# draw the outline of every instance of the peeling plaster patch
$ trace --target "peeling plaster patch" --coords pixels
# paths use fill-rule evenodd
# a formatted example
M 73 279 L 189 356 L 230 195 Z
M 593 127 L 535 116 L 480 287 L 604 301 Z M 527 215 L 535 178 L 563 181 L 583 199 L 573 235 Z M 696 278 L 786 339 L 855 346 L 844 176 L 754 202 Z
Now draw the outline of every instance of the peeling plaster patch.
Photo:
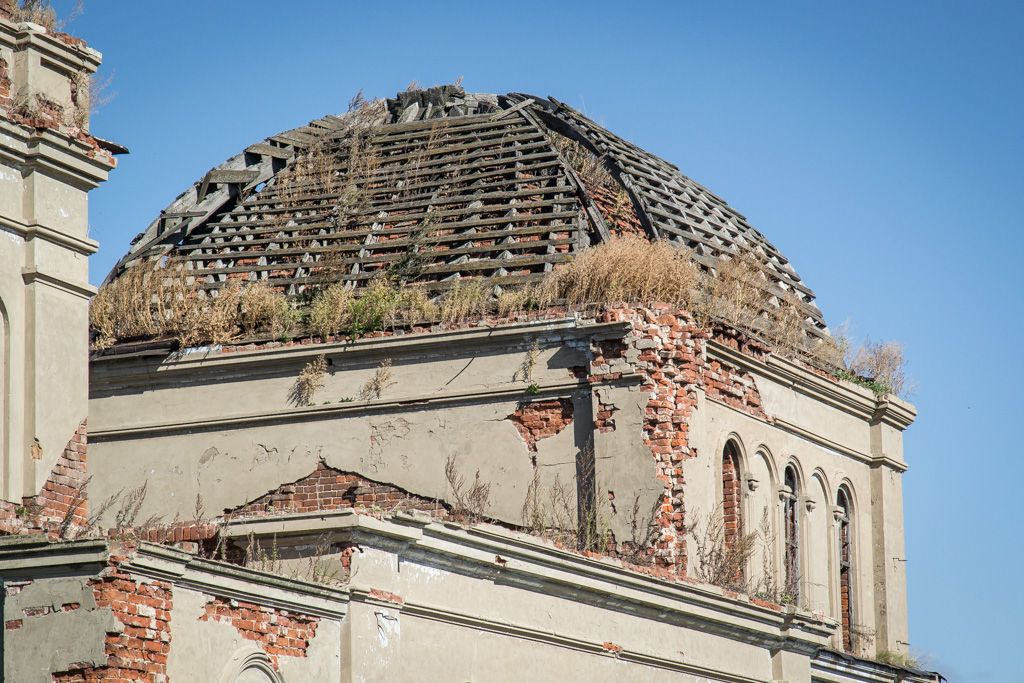
M 383 611 L 375 611 L 375 615 L 379 640 L 382 647 L 388 647 L 392 638 L 398 638 L 400 635 L 400 623 L 398 617 Z
M 215 447 L 210 447 L 204 451 L 202 455 L 199 460 L 199 463 L 201 466 L 206 464 L 216 458 L 219 454 L 219 450 Z
M 260 443 L 255 444 L 260 450 L 255 453 L 252 459 L 250 470 L 251 471 L 258 466 L 270 461 L 272 457 L 278 455 L 278 450 L 275 446 L 269 448 L 265 445 Z

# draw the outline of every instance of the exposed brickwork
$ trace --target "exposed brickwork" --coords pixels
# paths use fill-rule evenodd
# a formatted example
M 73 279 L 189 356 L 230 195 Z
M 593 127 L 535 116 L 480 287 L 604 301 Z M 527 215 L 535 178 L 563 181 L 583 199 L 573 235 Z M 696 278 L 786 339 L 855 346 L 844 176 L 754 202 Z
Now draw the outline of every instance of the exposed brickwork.
M 220 597 L 214 597 L 206 604 L 204 614 L 200 616 L 200 621 L 214 621 L 231 624 L 243 638 L 254 642 L 268 654 L 276 670 L 279 665 L 278 657 L 306 657 L 308 648 L 315 636 L 319 621 L 318 617 L 299 614 L 243 601 L 228 600 Z
M 369 597 L 382 601 L 398 605 L 404 604 L 404 600 L 400 595 L 390 592 L 378 589 L 371 589 L 369 592 Z
M 644 411 L 643 440 L 656 460 L 658 477 L 666 486 L 657 522 L 661 529 L 650 557 L 656 564 L 681 574 L 686 572 L 684 491 L 685 487 L 684 462 L 697 454 L 689 442 L 688 424 L 697 401 L 697 391 L 703 389 L 707 396 L 767 419 L 751 375 L 707 360 L 706 343 L 711 336 L 744 353 L 763 356 L 764 348 L 726 330 L 701 329 L 687 312 L 665 305 L 646 307 L 619 306 L 606 308 L 599 317 L 602 322 L 630 322 L 632 329 L 620 340 L 604 340 L 593 343 L 589 380 L 595 383 L 618 379 L 626 371 L 639 373 L 643 377 L 641 390 L 649 396 Z M 602 405 L 598 402 L 598 429 L 603 425 Z M 737 472 L 735 500 L 739 500 L 739 476 Z M 741 524 L 737 515 L 734 524 Z
M 617 370 L 630 349 L 637 352 L 632 368 L 643 376 L 641 390 L 649 396 L 644 411 L 643 440 L 655 458 L 658 477 L 665 487 L 657 523 L 660 529 L 651 554 L 654 562 L 683 575 L 686 570 L 683 461 L 696 455 L 688 443 L 688 422 L 696 403 L 696 391 L 700 377 L 700 356 L 705 335 L 685 313 L 668 307 L 645 309 L 620 307 L 607 309 L 601 317 L 605 322 L 624 321 L 632 322 L 632 330 L 623 342 L 598 344 L 593 348 L 592 381 L 614 379 L 622 374 Z
M 49 527 L 67 522 L 77 526 L 83 526 L 87 523 L 88 511 L 85 489 L 88 480 L 87 467 L 87 424 L 84 419 L 63 451 L 39 495 L 35 499 L 39 522 L 42 526 Z
M 53 674 L 51 679 L 56 683 L 91 683 L 99 681 L 167 683 L 167 663 L 171 642 L 171 625 L 172 593 L 171 584 L 161 581 L 142 581 L 121 570 L 117 564 L 119 558 L 111 557 L 111 566 L 106 569 L 101 577 L 91 582 L 98 608 L 109 607 L 118 621 L 123 625 L 123 632 L 107 632 L 105 642 L 107 664 L 99 667 L 80 667 Z
M 735 548 L 741 539 L 743 532 L 743 526 L 741 496 L 741 481 L 739 455 L 734 444 L 730 441 L 726 446 L 723 452 L 722 463 L 722 505 L 724 540 L 726 548 Z M 743 576 L 736 576 L 737 581 L 741 580 Z M 742 574 L 741 568 L 736 574 Z
M 598 400 L 594 424 L 598 432 L 605 433 L 615 431 L 615 423 L 614 414 L 617 410 L 616 406 L 612 404 L 607 404 Z
M 330 467 L 321 461 L 314 472 L 308 476 L 293 483 L 285 484 L 242 506 L 224 512 L 233 515 L 258 515 L 270 512 L 302 512 L 351 508 L 379 508 L 387 511 L 398 510 L 422 510 L 440 517 L 446 516 L 448 511 L 443 503 L 411 494 L 397 487 L 372 481 L 355 474 L 341 471 Z
M 703 383 L 705 391 L 708 397 L 725 403 L 744 412 L 766 419 L 769 419 L 763 408 L 760 396 L 753 378 L 750 374 L 725 365 L 717 361 L 710 361 L 703 375 Z
M 11 105 L 11 90 L 12 82 L 10 76 L 8 61 L 0 58 L 0 107 L 7 108 Z
M 557 399 L 541 400 L 523 403 L 508 417 L 514 424 L 526 443 L 529 451 L 537 452 L 537 441 L 558 434 L 573 421 L 573 401 L 567 397 Z
M 84 527 L 88 522 L 88 506 L 86 487 L 88 481 L 87 466 L 87 422 L 83 420 L 65 447 L 38 495 L 24 498 L 20 505 L 7 501 L 0 501 L 0 534 L 14 535 L 45 532 L 55 538 L 72 529 Z

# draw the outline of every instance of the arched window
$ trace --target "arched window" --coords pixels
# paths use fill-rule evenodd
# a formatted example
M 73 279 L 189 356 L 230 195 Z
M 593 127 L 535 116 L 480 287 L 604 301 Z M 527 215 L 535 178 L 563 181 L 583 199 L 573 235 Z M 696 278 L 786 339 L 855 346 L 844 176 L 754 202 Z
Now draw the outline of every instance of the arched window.
M 728 548 L 735 548 L 742 537 L 743 531 L 743 525 L 741 499 L 741 480 L 740 461 L 738 448 L 734 442 L 730 440 L 726 445 L 723 452 L 722 469 L 722 504 L 724 535 L 724 542 Z
M 852 512 L 851 499 L 848 491 L 844 485 L 838 492 L 837 501 L 839 568 L 840 602 L 843 642 L 844 650 L 849 651 L 853 650 L 852 628 L 854 623 L 853 614 L 853 559 L 852 536 Z
M 784 474 L 784 484 L 786 488 L 783 498 L 784 530 L 784 581 L 783 590 L 786 598 L 795 603 L 799 598 L 800 553 L 799 542 L 799 519 L 797 502 L 800 494 L 798 477 L 794 465 L 787 465 Z

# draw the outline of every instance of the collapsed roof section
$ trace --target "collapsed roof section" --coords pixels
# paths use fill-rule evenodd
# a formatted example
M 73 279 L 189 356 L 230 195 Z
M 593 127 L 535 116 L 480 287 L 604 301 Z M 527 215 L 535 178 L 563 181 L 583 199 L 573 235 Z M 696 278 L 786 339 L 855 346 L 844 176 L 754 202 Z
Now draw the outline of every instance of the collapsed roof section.
M 739 213 L 669 163 L 612 134 L 561 101 L 518 93 L 502 95 L 470 94 L 457 85 L 402 92 L 390 100 L 358 103 L 345 115 L 325 117 L 259 142 L 212 170 L 180 196 L 139 236 L 108 277 L 108 281 L 139 262 L 159 259 L 185 265 L 205 290 L 216 290 L 233 280 L 263 280 L 293 296 L 341 280 L 358 289 L 382 273 L 420 285 L 436 295 L 465 277 L 488 278 L 497 291 L 535 281 L 576 252 L 613 235 L 632 232 L 685 245 L 701 265 L 713 270 L 721 256 L 751 255 L 761 262 L 772 281 L 765 284 L 778 297 L 794 295 L 805 304 L 807 332 L 821 336 L 826 326 L 812 294 L 783 255 Z

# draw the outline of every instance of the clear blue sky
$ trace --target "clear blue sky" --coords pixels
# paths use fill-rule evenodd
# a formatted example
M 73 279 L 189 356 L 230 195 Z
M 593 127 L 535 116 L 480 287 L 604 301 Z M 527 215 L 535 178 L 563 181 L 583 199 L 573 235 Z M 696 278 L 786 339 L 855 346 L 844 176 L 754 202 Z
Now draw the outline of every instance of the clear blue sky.
M 370 96 L 389 96 L 414 79 L 427 86 L 464 76 L 466 89 L 489 92 L 524 91 L 564 99 L 623 136 L 666 158 L 737 207 L 793 261 L 833 326 L 850 319 L 854 335 L 901 340 L 907 346 L 920 416 L 906 435 L 905 501 L 912 647 L 956 683 L 1024 683 L 1019 631 L 1024 553 L 1019 461 L 1024 375 L 1018 340 L 1024 336 L 1022 275 L 1024 170 L 1024 4 L 1006 2 L 671 2 L 507 2 L 488 9 L 483 2 L 159 2 L 86 0 L 86 12 L 67 28 L 103 52 L 116 97 L 94 118 L 94 132 L 131 148 L 109 183 L 92 195 L 92 235 L 103 244 L 91 267 L 96 283 L 158 211 L 209 168 L 266 136 L 342 109 L 360 87 Z

